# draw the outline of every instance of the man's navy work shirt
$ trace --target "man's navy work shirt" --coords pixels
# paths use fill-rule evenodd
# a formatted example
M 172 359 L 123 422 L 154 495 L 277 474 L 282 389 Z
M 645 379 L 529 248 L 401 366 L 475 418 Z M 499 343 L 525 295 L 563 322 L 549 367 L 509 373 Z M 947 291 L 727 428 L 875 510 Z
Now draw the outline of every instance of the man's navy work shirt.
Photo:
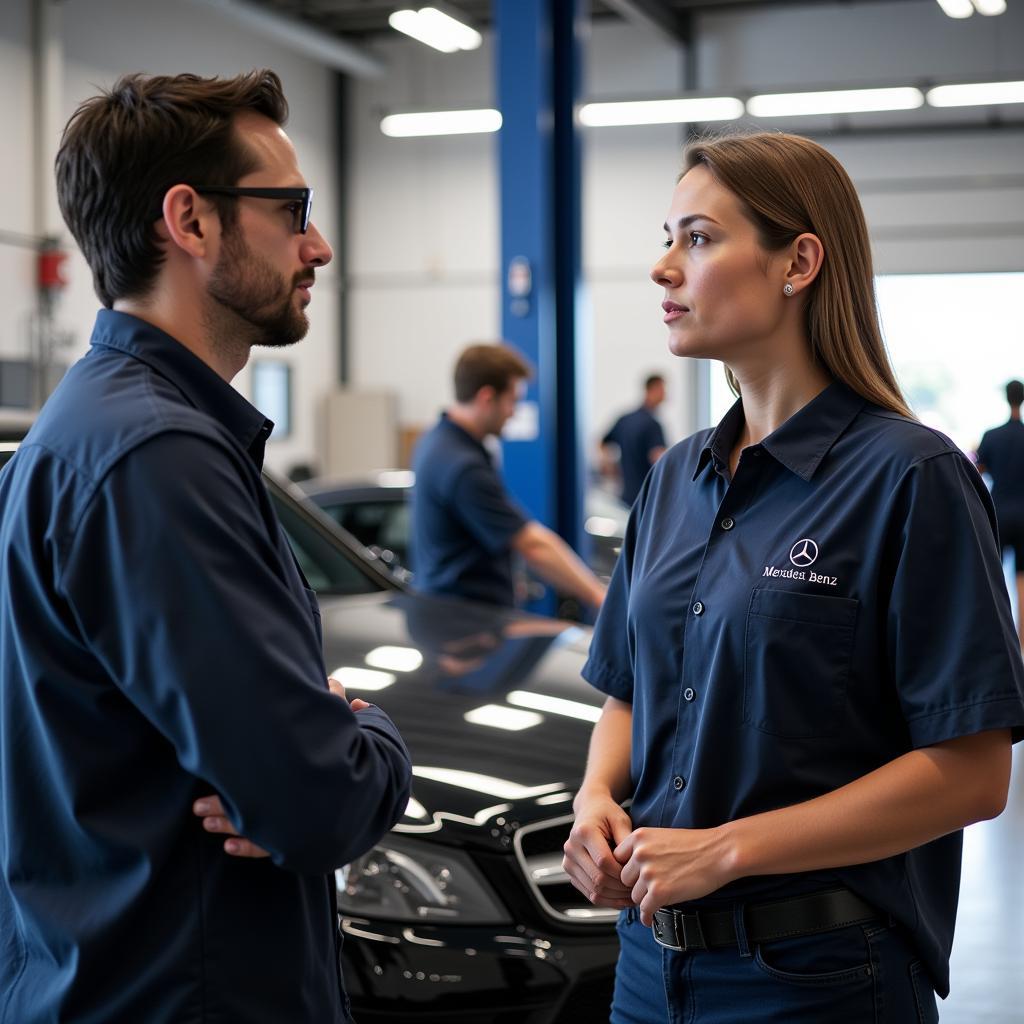
M 457 596 L 505 606 L 515 605 L 511 540 L 529 519 L 509 496 L 486 448 L 444 413 L 437 424 L 419 440 L 414 457 L 415 483 L 412 506 L 412 557 L 415 587 L 426 592 Z
M 993 486 L 992 495 L 1003 530 L 1013 535 L 1004 537 L 1005 542 L 1017 545 L 1024 544 L 1024 422 L 1012 419 L 999 427 L 986 431 L 978 448 L 978 459 L 992 478 Z
M 135 317 L 102 310 L 87 355 L 68 372 L 0 479 L 0 1019 L 3 1023 L 208 1024 L 319 1024 L 349 1020 L 339 966 L 333 869 L 369 849 L 403 812 L 408 797 L 409 757 L 391 721 L 377 708 L 356 713 L 327 689 L 315 596 L 306 589 L 259 474 L 270 422 L 184 346 Z M 243 834 L 271 852 L 271 860 L 233 859 L 191 812 L 195 798 L 216 792 Z
M 650 453 L 653 449 L 665 447 L 664 433 L 660 422 L 645 405 L 636 410 L 619 418 L 602 440 L 603 444 L 613 443 L 618 446 L 620 453 L 620 467 L 622 474 L 622 500 L 629 505 L 633 504 L 651 467 Z
M 759 444 L 746 448 L 730 484 L 729 456 L 744 419 L 738 401 L 715 431 L 703 431 L 674 446 L 655 466 L 632 510 L 621 556 L 597 622 L 585 677 L 601 691 L 633 705 L 632 775 L 635 794 L 631 814 L 634 826 L 705 828 L 815 798 L 849 783 L 911 750 L 986 730 L 1011 727 L 1015 742 L 1024 737 L 1024 674 L 996 544 L 990 500 L 977 470 L 946 438 L 920 424 L 869 404 L 840 383 L 834 383 Z M 945 996 L 959 882 L 962 834 L 957 832 L 906 853 L 877 862 L 808 875 L 741 879 L 720 890 L 708 902 L 754 900 L 842 883 L 902 923 L 912 937 L 939 993 Z

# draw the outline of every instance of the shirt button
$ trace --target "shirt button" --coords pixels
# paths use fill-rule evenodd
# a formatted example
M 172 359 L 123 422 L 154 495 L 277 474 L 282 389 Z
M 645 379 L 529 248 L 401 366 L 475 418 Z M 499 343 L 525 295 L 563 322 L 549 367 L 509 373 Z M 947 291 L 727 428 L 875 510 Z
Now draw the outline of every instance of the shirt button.
M 686 783 L 684 779 L 680 776 L 676 776 L 673 780 L 673 786 L 676 791 L 681 791 L 685 787 Z
M 726 531 L 731 530 L 735 524 L 733 519 L 730 517 L 725 517 L 720 524 L 721 528 Z
M 686 701 L 691 702 L 696 698 L 696 694 L 694 689 L 689 687 L 684 690 L 683 696 Z
M 703 604 L 699 601 L 693 604 L 692 610 L 695 616 L 699 616 L 703 613 L 705 609 Z

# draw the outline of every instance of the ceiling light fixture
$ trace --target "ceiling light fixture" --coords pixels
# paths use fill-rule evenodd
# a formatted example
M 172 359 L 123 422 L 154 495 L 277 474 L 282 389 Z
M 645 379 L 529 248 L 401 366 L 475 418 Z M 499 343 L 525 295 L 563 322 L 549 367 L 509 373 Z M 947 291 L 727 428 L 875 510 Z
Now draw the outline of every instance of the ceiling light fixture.
M 514 708 L 491 704 L 472 709 L 463 715 L 464 720 L 470 723 L 485 726 L 511 731 L 519 731 L 537 726 L 543 722 L 543 716 L 532 711 L 520 710 Z
M 802 116 L 915 109 L 923 105 L 924 96 L 920 89 L 912 87 L 865 89 L 754 95 L 747 103 L 747 111 L 752 117 L 763 117 Z
M 1016 103 L 1024 103 L 1024 81 L 979 83 L 940 86 L 930 89 L 927 94 L 927 100 L 930 105 L 936 107 L 970 106 L 974 105 L 983 106 Z
M 970 0 L 937 0 L 938 4 L 946 15 L 951 18 L 958 19 L 962 19 L 970 17 L 975 12 Z
M 978 13 L 985 16 L 997 16 L 1005 13 L 1007 6 L 1005 0 L 973 0 L 974 6 Z
M 390 137 L 415 137 L 483 133 L 492 133 L 501 129 L 502 117 L 499 111 L 491 109 L 443 111 L 395 114 L 384 117 L 379 125 L 383 134 Z
M 418 10 L 406 9 L 396 11 L 389 16 L 389 23 L 392 28 L 442 52 L 451 53 L 460 50 L 470 50 L 478 48 L 482 42 L 482 36 L 476 30 L 434 7 L 425 7 Z
M 664 100 L 589 103 L 582 106 L 579 112 L 579 120 L 583 125 L 595 127 L 648 125 L 678 123 L 694 123 L 733 120 L 742 116 L 744 109 L 742 101 L 733 97 L 693 97 Z
M 334 669 L 329 675 L 341 683 L 346 690 L 355 689 L 378 691 L 386 688 L 394 684 L 397 678 L 393 673 L 346 666 Z

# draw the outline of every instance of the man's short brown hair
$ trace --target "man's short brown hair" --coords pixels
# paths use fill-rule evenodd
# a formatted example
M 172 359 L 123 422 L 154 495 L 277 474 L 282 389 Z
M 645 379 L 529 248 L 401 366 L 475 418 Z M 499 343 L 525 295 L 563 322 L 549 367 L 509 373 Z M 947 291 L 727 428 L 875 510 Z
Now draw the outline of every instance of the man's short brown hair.
M 56 160 L 57 189 L 61 212 L 92 270 L 96 294 L 107 308 L 118 298 L 140 298 L 150 292 L 164 257 L 155 229 L 166 192 L 176 184 L 230 186 L 259 167 L 257 160 L 234 130 L 234 118 L 245 111 L 261 114 L 283 126 L 289 111 L 278 76 L 271 70 L 257 70 L 231 78 L 203 78 L 190 74 L 151 77 L 136 73 L 121 77 L 111 89 L 81 103 L 65 128 Z M 234 226 L 237 214 L 233 199 L 212 196 L 226 232 Z
M 464 350 L 456 363 L 454 375 L 455 398 L 458 403 L 471 402 L 482 387 L 492 386 L 498 394 L 503 393 L 519 380 L 528 379 L 532 376 L 532 367 L 521 355 L 506 344 L 475 344 Z

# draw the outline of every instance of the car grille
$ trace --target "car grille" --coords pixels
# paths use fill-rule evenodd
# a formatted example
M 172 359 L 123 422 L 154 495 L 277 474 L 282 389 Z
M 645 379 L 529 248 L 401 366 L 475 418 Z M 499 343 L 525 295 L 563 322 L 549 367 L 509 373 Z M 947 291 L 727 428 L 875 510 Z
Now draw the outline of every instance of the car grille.
M 578 924 L 613 922 L 619 912 L 613 909 L 593 907 L 572 884 L 562 868 L 563 848 L 574 820 L 573 814 L 524 826 L 517 831 L 514 838 L 515 852 L 530 888 L 544 912 L 556 920 Z

